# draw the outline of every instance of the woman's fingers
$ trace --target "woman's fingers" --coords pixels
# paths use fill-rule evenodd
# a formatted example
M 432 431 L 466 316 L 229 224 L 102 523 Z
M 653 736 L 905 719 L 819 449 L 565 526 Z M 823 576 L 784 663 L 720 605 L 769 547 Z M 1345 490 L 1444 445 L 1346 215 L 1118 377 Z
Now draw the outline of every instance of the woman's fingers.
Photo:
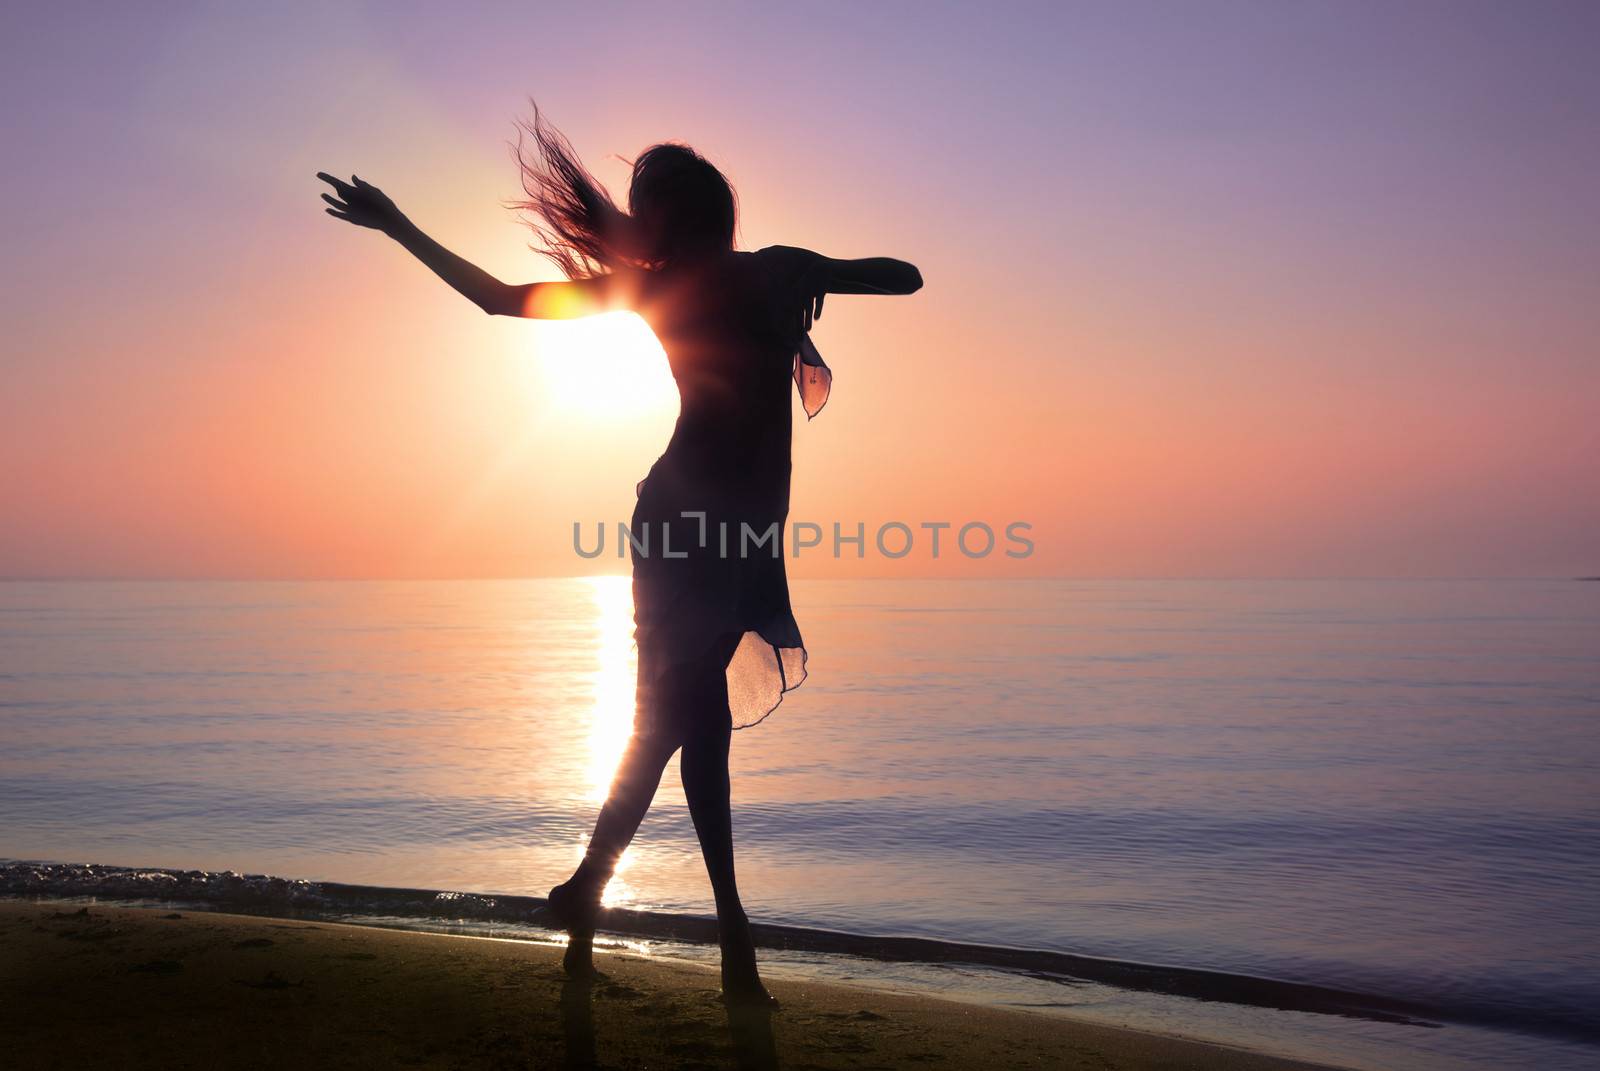
M 324 172 L 318 172 L 317 177 L 333 186 L 336 191 L 343 197 L 347 198 L 354 188 L 347 183 Z
M 332 185 L 338 196 L 346 202 L 354 202 L 362 197 L 363 193 L 361 189 L 333 176 L 319 172 L 318 177 Z
M 800 313 L 800 324 L 802 332 L 808 332 L 812 327 L 815 321 L 820 317 L 826 291 L 806 297 L 803 302 Z
M 377 227 L 373 214 L 374 207 L 370 202 L 369 191 L 376 192 L 376 188 L 361 181 L 358 176 L 352 175 L 352 179 L 358 185 L 352 185 L 324 172 L 317 172 L 317 178 L 331 185 L 339 197 L 324 193 L 319 196 L 327 204 L 326 213 L 338 219 L 363 227 Z

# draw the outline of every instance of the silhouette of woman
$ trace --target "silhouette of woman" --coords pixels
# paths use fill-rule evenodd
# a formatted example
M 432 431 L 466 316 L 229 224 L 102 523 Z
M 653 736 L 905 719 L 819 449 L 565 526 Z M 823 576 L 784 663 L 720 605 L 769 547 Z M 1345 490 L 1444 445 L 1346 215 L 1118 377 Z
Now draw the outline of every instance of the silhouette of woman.
M 789 601 L 781 536 L 790 503 L 791 379 L 810 417 L 825 403 L 832 375 L 806 336 L 827 294 L 910 294 L 922 285 L 916 267 L 894 259 L 834 260 L 800 248 L 771 246 L 752 253 L 735 250 L 735 192 L 717 168 L 687 146 L 665 143 L 648 148 L 634 163 L 626 213 L 582 166 L 566 139 L 535 111 L 516 147 L 528 199 L 515 205 L 532 212 L 541 251 L 561 267 L 570 281 L 507 285 L 447 250 L 413 225 L 379 189 L 354 175 L 349 183 L 319 172 L 339 196 L 322 195 L 331 216 L 383 231 L 488 314 L 563 320 L 620 308 L 639 312 L 661 341 L 680 392 L 680 414 L 666 450 L 640 484 L 632 524 L 633 591 L 639 668 L 634 729 L 578 871 L 549 894 L 550 911 L 570 935 L 565 965 L 574 974 L 592 973 L 592 938 L 604 887 L 650 805 L 666 763 L 681 747 L 681 778 L 714 893 L 720 936 L 723 992 L 730 1003 L 773 1004 L 759 979 L 751 933 L 735 882 L 728 763 L 731 730 L 762 720 L 805 675 L 805 650 Z

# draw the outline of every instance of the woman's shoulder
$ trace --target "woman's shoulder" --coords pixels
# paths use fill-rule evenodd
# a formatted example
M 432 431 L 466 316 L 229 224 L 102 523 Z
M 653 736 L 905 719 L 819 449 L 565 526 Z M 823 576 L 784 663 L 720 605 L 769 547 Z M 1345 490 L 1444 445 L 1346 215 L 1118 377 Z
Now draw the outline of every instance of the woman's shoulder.
M 769 245 L 757 250 L 751 255 L 766 259 L 784 261 L 805 261 L 821 259 L 821 255 L 805 248 L 785 245 Z
M 772 276 L 786 282 L 793 282 L 824 258 L 819 254 L 804 248 L 784 245 L 768 245 L 749 255 Z

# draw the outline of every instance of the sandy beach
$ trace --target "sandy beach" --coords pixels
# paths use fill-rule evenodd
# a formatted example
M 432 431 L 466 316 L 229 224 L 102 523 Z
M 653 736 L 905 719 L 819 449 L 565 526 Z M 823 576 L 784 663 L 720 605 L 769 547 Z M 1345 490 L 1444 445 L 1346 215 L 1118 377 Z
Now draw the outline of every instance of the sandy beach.
M 772 1014 L 729 1014 L 719 1001 L 714 970 L 617 953 L 598 957 L 603 977 L 590 985 L 568 982 L 552 946 L 263 917 L 15 900 L 0 902 L 0 1030 L 8 1066 L 33 1068 L 103 1066 L 164 1069 L 287 1066 L 462 1068 L 973 1068 L 1214 1069 L 1280 1071 L 1312 1065 L 1215 1046 L 1031 1014 L 832 985 L 776 980 L 770 986 L 784 1007 Z

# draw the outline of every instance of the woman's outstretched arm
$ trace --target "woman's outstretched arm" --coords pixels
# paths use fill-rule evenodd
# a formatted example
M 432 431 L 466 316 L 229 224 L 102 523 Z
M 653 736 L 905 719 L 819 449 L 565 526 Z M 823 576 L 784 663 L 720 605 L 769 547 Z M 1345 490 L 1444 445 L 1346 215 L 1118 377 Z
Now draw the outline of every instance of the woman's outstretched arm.
M 319 171 L 317 177 L 333 186 L 339 197 L 322 194 L 329 215 L 387 234 L 458 292 L 488 314 L 550 319 L 576 318 L 620 307 L 612 301 L 614 289 L 606 276 L 568 282 L 545 282 L 517 285 L 507 284 L 439 244 L 413 224 L 381 190 L 353 175 L 351 184 Z
M 868 294 L 905 295 L 913 293 L 922 287 L 923 281 L 919 269 L 907 262 L 887 257 L 842 260 L 823 257 L 817 270 L 826 283 L 826 292 L 838 294 Z
M 814 320 L 820 317 L 826 294 L 859 294 L 904 295 L 914 293 L 923 286 L 921 271 L 908 262 L 892 258 L 833 259 L 804 249 L 780 246 L 773 248 L 799 260 L 803 266 L 799 278 L 799 285 L 803 300 L 801 330 L 809 331 Z

